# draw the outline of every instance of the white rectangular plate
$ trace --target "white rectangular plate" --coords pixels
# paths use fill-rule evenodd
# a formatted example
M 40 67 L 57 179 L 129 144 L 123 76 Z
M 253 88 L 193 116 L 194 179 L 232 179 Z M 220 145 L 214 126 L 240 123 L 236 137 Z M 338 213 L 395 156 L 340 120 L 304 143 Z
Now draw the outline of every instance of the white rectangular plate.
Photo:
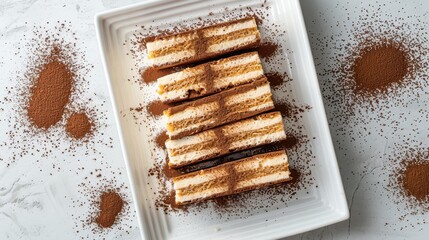
M 234 1 L 224 0 L 206 1 L 202 0 L 172 1 L 152 1 L 103 13 L 96 16 L 97 32 L 104 65 L 114 106 L 125 159 L 142 234 L 145 239 L 200 239 L 203 235 L 205 239 L 269 239 L 285 237 L 324 226 L 347 219 L 349 215 L 346 201 L 331 139 L 301 11 L 298 0 L 279 1 L 241 0 Z M 148 176 L 148 171 L 156 161 L 162 160 L 165 156 L 163 151 L 154 149 L 154 136 L 162 130 L 163 124 L 162 119 L 154 118 L 143 111 L 140 119 L 133 118 L 130 109 L 141 104 L 145 105 L 157 98 L 154 84 L 142 85 L 132 80 L 139 80 L 139 69 L 143 63 L 129 52 L 132 47 L 130 43 L 137 33 L 146 34 L 149 27 L 164 29 L 184 22 L 197 23 L 199 17 L 216 19 L 226 15 L 230 17 L 248 11 L 248 7 L 260 12 L 266 12 L 262 25 L 271 26 L 275 24 L 279 34 L 274 40 L 281 46 L 273 65 L 264 65 L 265 71 L 284 70 L 294 80 L 273 91 L 275 98 L 293 100 L 294 104 L 311 106 L 311 110 L 302 113 L 298 125 L 285 119 L 286 129 L 300 129 L 307 137 L 305 148 L 311 155 L 311 162 L 301 161 L 303 150 L 289 151 L 289 157 L 292 165 L 309 164 L 305 168 L 312 176 L 305 175 L 310 183 L 305 186 L 286 202 L 280 201 L 269 206 L 248 208 L 241 214 L 217 213 L 210 203 L 207 208 L 188 214 L 165 213 L 155 208 L 154 203 L 159 182 Z M 253 194 L 248 203 L 253 205 L 265 202 L 264 197 Z M 265 30 L 261 29 L 263 39 Z

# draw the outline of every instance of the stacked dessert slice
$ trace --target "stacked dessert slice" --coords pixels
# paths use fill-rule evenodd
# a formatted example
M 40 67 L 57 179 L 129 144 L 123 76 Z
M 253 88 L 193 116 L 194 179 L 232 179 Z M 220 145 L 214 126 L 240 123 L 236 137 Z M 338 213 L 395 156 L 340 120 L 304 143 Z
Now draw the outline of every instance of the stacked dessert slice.
M 229 195 L 259 188 L 264 186 L 291 180 L 287 155 L 284 150 L 262 154 L 227 163 L 211 168 L 190 173 L 174 178 L 174 189 L 176 193 L 175 198 L 177 204 L 185 204 L 221 196 Z
M 205 63 L 159 78 L 157 92 L 164 103 L 178 103 L 184 100 L 190 101 L 170 108 L 164 111 L 168 139 L 165 143 L 169 158 L 168 167 L 178 168 L 235 152 L 286 139 L 282 118 L 279 112 L 266 112 L 274 109 L 270 85 L 263 73 L 263 69 L 257 52 L 249 52 L 219 60 Z M 177 204 L 185 204 L 225 195 L 233 194 L 273 184 L 290 180 L 287 157 L 285 151 L 278 151 L 254 156 L 173 178 Z M 149 39 L 147 45 L 149 62 L 156 68 L 164 68 L 215 57 L 238 50 L 252 48 L 260 43 L 260 35 L 254 18 L 246 18 L 182 33 Z
M 286 137 L 280 112 L 269 112 L 271 113 L 262 114 L 252 118 L 246 119 L 230 124 L 225 125 L 189 136 L 174 140 L 170 139 L 165 142 L 169 157 L 169 166 L 176 168 L 195 163 L 234 152 L 255 147 L 285 139 Z
M 213 95 L 170 108 L 163 112 L 167 120 L 167 133 L 170 138 L 176 139 L 193 134 L 221 125 L 259 114 L 266 111 L 274 108 L 274 104 L 272 100 L 272 96 L 269 84 L 266 78 L 262 77 L 254 82 L 233 88 Z
M 260 37 L 255 18 L 246 18 L 229 22 L 189 31 L 167 36 L 160 36 L 146 39 L 146 46 L 148 53 L 148 59 L 152 66 L 158 68 L 165 68 L 199 61 L 214 57 L 237 50 L 246 49 L 258 46 L 260 42 Z
M 167 102 L 173 102 L 205 96 L 215 93 L 227 88 L 233 87 L 252 82 L 254 80 L 263 77 L 263 69 L 257 52 L 251 52 L 203 64 L 178 72 L 162 77 L 158 79 L 158 87 L 157 91 L 162 101 Z

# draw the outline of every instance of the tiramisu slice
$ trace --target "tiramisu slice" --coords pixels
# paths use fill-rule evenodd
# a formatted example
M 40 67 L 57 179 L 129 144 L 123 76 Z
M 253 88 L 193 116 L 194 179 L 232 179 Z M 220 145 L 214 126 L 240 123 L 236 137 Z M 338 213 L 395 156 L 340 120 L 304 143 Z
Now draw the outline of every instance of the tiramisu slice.
M 146 39 L 146 46 L 148 53 L 148 58 L 152 67 L 159 68 L 165 68 L 198 61 L 233 51 L 255 47 L 260 43 L 260 36 L 255 19 L 253 17 L 236 20 L 190 31 L 177 34 L 165 36 L 160 36 Z
M 158 84 L 157 92 L 163 102 L 172 102 L 199 97 L 212 94 L 222 90 L 251 82 L 263 76 L 263 70 L 259 56 L 257 52 L 251 52 L 203 64 L 178 72 L 162 77 L 157 80 Z
M 176 204 L 187 204 L 218 197 L 256 189 L 266 186 L 288 181 L 292 179 L 289 169 L 288 159 L 285 150 L 273 152 L 257 155 L 232 162 L 227 163 L 207 169 L 194 172 L 173 178 Z
M 253 116 L 274 108 L 271 91 L 267 79 L 264 77 L 251 83 L 230 89 L 210 96 L 167 109 L 163 113 L 167 120 L 167 135 L 172 139 L 178 139 L 190 135 L 224 124 Z
M 176 168 L 190 164 L 200 162 L 212 158 L 228 154 L 233 152 L 251 148 L 270 143 L 286 139 L 286 135 L 284 129 L 281 114 L 280 112 L 273 112 L 264 114 L 237 122 L 201 132 L 201 133 L 175 140 L 167 140 L 165 144 L 168 153 L 169 161 L 169 166 Z

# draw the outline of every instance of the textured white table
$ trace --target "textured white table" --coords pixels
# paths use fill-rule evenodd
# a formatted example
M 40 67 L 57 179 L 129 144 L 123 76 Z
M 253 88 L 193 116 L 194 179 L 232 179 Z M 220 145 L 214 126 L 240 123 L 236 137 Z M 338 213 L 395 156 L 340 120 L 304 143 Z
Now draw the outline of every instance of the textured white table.
M 80 221 L 88 218 L 88 206 L 76 207 L 75 201 L 85 202 L 90 201 L 79 186 L 96 169 L 101 169 L 104 178 L 115 178 L 118 184 L 128 185 L 124 166 L 107 91 L 96 40 L 93 19 L 95 13 L 136 2 L 132 0 L 72 1 L 0 0 L 0 97 L 7 96 L 6 87 L 15 86 L 14 72 L 25 70 L 25 60 L 16 56 L 16 48 L 24 46 L 23 35 L 31 32 L 34 25 L 44 25 L 48 21 L 69 21 L 80 42 L 86 43 L 80 48 L 86 50 L 87 62 L 94 65 L 87 78 L 91 82 L 87 92 L 91 94 L 96 93 L 95 102 L 106 102 L 105 106 L 100 108 L 107 113 L 107 127 L 103 129 L 105 135 L 113 139 L 114 148 L 99 148 L 102 153 L 91 156 L 63 154 L 55 151 L 47 158 L 40 158 L 29 155 L 19 159 L 9 167 L 5 167 L 5 162 L 0 162 L 0 239 L 72 239 L 83 238 L 96 239 L 103 235 L 107 239 L 140 239 L 139 233 L 131 202 L 128 216 L 121 221 L 121 225 L 94 235 L 89 227 L 80 230 Z M 351 211 L 351 220 L 289 238 L 297 239 L 426 239 L 429 234 L 428 224 L 417 225 L 413 223 L 425 216 L 409 217 L 407 222 L 399 220 L 397 208 L 403 207 L 392 202 L 392 196 L 379 181 L 386 180 L 387 175 L 381 171 L 386 163 L 381 156 L 395 143 L 395 139 L 374 136 L 351 143 L 350 138 L 357 137 L 352 134 L 344 135 L 340 127 L 354 128 L 358 130 L 363 126 L 330 126 Z M 330 36 L 338 31 L 334 26 L 338 23 L 346 22 L 347 17 L 356 18 L 362 7 L 368 7 L 366 2 L 355 3 L 327 0 L 317 1 L 301 0 L 316 64 L 331 61 L 326 57 L 333 53 L 329 50 L 318 47 L 317 36 Z M 402 6 L 398 4 L 386 4 L 382 10 L 395 14 L 408 13 L 422 16 L 422 21 L 427 21 L 427 16 L 422 15 L 429 10 L 429 6 L 425 1 L 415 2 L 409 1 L 401 13 L 396 13 Z M 7 116 L 14 113 L 10 105 L 6 104 L 0 114 L 0 141 L 7 141 L 6 132 L 10 130 L 6 120 Z M 0 149 L 0 158 L 7 158 L 11 153 L 12 149 L 4 147 Z M 327 103 L 328 118 L 336 111 Z M 427 132 L 427 119 L 418 127 Z M 428 96 L 422 96 L 418 102 L 429 103 Z M 418 141 L 426 141 L 427 133 L 423 135 Z M 319 82 L 330 81 L 325 77 L 320 77 Z M 405 132 L 409 125 L 405 122 Z M 400 113 L 406 110 L 396 109 Z M 318 67 L 319 72 L 324 70 Z

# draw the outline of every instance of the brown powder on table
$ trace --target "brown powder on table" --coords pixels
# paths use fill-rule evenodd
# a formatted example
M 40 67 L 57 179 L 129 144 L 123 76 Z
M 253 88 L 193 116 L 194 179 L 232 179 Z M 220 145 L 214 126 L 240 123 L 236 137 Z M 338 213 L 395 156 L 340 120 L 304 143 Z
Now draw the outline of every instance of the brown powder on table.
M 12 85 L 6 87 L 7 95 L 7 101 L 0 100 L 0 105 L 7 104 L 10 111 L 5 112 L 5 120 L 8 124 L 8 128 L 4 135 L 9 139 L 0 142 L 0 148 L 6 147 L 10 148 L 9 155 L 5 160 L 7 166 L 26 156 L 34 156 L 35 167 L 52 175 L 53 171 L 63 171 L 60 162 L 65 161 L 66 158 L 59 159 L 53 156 L 59 154 L 68 156 L 87 155 L 91 154 L 92 158 L 100 160 L 104 158 L 100 146 L 112 147 L 112 138 L 102 137 L 98 134 L 100 129 L 107 126 L 106 121 L 106 112 L 103 100 L 95 102 L 92 97 L 99 98 L 89 88 L 89 81 L 86 77 L 93 66 L 86 61 L 85 49 L 80 47 L 86 45 L 79 41 L 70 22 L 59 21 L 54 23 L 48 23 L 35 26 L 26 25 L 30 30 L 28 34 L 22 35 L 15 51 L 16 59 L 22 62 L 23 67 L 9 78 Z M 95 124 L 87 141 L 72 141 L 66 131 L 66 117 L 73 112 L 86 108 L 91 109 L 88 113 Z M 47 168 L 45 164 L 47 160 L 52 163 L 52 168 Z M 79 162 L 85 159 L 79 157 L 75 160 Z M 43 167 L 38 163 L 44 161 Z
M 399 179 L 406 194 L 408 196 L 416 198 L 417 201 L 422 202 L 429 200 L 429 161 L 411 161 L 405 168 L 399 177 Z
M 421 39 L 413 39 L 392 29 L 384 34 L 376 33 L 372 30 L 369 30 L 355 33 L 356 43 L 343 46 L 339 43 L 334 49 L 343 49 L 339 56 L 332 58 L 338 64 L 320 75 L 329 77 L 329 81 L 321 81 L 323 90 L 332 92 L 327 98 L 328 104 L 332 103 L 334 109 L 346 111 L 338 114 L 335 119 L 347 118 L 353 111 L 361 106 L 367 106 L 365 111 L 374 112 L 376 108 L 383 112 L 381 109 L 386 109 L 395 98 L 401 101 L 398 97 L 408 95 L 411 97 L 416 89 L 421 89 L 428 82 L 420 80 L 428 79 L 428 75 L 424 72 L 425 54 L 428 50 L 423 44 Z M 413 89 L 407 88 L 414 85 Z
M 118 215 L 122 210 L 124 205 L 124 201 L 123 200 L 119 194 L 113 191 L 106 191 L 108 192 L 103 192 L 100 197 L 99 215 L 97 216 L 96 220 L 95 220 L 98 225 L 103 228 L 108 228 L 112 226 L 115 222 L 116 219 Z
M 129 234 L 132 227 L 130 224 L 135 215 L 130 209 L 129 198 L 129 190 L 127 185 L 123 180 L 121 176 L 123 174 L 121 169 L 113 167 L 110 164 L 107 169 L 97 168 L 91 170 L 78 185 L 77 189 L 79 196 L 73 199 L 70 206 L 76 209 L 80 209 L 84 206 L 87 212 L 83 214 L 79 211 L 71 212 L 74 219 L 74 227 L 77 238 L 87 238 L 90 231 L 92 239 L 106 239 L 113 231 L 120 231 Z
M 27 113 L 30 120 L 37 128 L 46 129 L 54 125 L 61 120 L 63 114 L 66 106 L 70 99 L 72 88 L 74 74 L 71 72 L 70 67 L 59 60 L 57 55 L 54 54 L 47 59 L 47 63 L 43 65 L 37 78 L 35 81 L 30 93 L 30 98 L 27 109 Z M 56 51 L 60 51 L 57 48 Z
M 84 113 L 73 113 L 67 120 L 66 129 L 67 133 L 73 138 L 78 139 L 80 139 L 84 137 L 91 132 L 92 125 L 91 121 L 88 116 Z
M 400 83 L 408 73 L 410 64 L 407 53 L 398 46 L 386 42 L 386 43 L 379 44 L 362 49 L 353 64 L 352 67 L 353 78 L 356 84 L 355 89 L 357 91 L 366 91 L 370 92 L 379 91 L 386 91 L 388 87 L 395 83 Z
M 388 166 L 389 170 L 387 189 L 392 194 L 388 197 L 397 205 L 398 217 L 401 222 L 405 220 L 413 227 L 426 223 L 427 219 L 426 215 L 429 211 L 429 153 L 428 148 L 414 147 L 413 145 L 415 141 L 409 139 L 405 141 L 408 145 L 397 145 L 398 151 L 393 152 L 388 158 L 391 162 L 391 166 Z M 409 222 L 408 218 L 414 219 Z M 391 225 L 396 225 L 395 223 L 391 223 Z

